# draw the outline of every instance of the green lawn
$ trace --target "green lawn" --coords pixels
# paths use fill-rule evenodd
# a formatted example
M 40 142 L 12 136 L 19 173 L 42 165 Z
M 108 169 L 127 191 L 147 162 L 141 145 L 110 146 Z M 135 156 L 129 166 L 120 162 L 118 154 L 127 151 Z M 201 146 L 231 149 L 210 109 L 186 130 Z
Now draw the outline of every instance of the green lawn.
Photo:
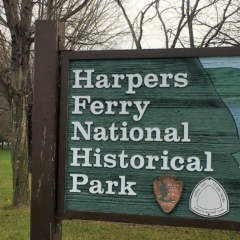
M 214 230 L 183 228 L 155 226 L 150 226 L 123 224 L 88 221 L 73 220 L 75 221 L 63 221 L 63 240 L 143 240 L 240 240 L 240 232 L 235 232 Z M 0 150 L 0 240 L 29 240 L 30 224 L 29 209 L 24 209 L 16 210 L 11 207 L 11 199 L 12 191 L 10 156 L 9 152 Z

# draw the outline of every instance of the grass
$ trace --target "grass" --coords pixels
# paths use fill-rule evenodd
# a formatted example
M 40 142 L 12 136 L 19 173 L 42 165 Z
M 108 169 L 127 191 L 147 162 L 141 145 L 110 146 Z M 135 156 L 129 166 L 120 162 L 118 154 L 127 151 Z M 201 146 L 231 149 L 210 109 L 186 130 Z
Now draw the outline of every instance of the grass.
M 25 240 L 29 239 L 30 220 L 29 219 L 29 209 L 16 209 L 12 208 L 11 204 L 12 190 L 12 177 L 11 173 L 10 154 L 7 150 L 1 150 L 0 153 L 0 240 Z
M 75 221 L 63 221 L 63 236 L 62 240 L 142 240 L 240 240 L 240 232 L 215 230 L 172 227 L 136 225 L 132 224 L 111 223 L 90 221 L 73 220 Z M 29 209 L 14 209 L 11 205 L 12 188 L 11 173 L 10 155 L 8 151 L 0 150 L 0 240 L 28 240 L 30 231 L 30 213 Z

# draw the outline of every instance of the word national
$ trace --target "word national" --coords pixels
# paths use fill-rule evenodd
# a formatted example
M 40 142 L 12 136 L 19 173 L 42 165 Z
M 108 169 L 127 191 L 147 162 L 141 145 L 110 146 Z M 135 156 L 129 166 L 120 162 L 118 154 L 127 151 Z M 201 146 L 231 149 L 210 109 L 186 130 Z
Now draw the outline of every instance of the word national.
M 144 127 L 146 128 L 137 127 L 129 128 L 127 122 L 122 122 L 121 126 L 117 126 L 114 122 L 108 127 L 94 126 L 94 121 L 87 121 L 83 123 L 76 121 L 72 122 L 73 128 L 73 135 L 71 138 L 71 140 L 77 141 L 82 139 L 88 141 L 94 140 L 95 141 L 109 141 L 107 140 L 116 141 L 122 141 L 124 142 L 129 141 L 140 142 L 138 141 L 153 142 L 190 142 L 191 140 L 189 137 L 189 127 L 187 122 L 183 122 L 181 123 L 183 131 L 183 135 L 181 137 L 178 133 L 178 129 L 172 127 L 166 128 L 162 130 L 158 127 Z

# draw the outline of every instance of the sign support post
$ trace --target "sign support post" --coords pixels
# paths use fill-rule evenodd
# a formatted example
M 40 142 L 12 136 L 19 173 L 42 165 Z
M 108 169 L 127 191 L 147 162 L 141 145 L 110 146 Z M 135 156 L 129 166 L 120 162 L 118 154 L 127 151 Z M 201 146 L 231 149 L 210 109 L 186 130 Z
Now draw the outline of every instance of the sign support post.
M 61 240 L 61 221 L 56 219 L 56 190 L 57 168 L 57 150 L 58 102 L 59 56 L 59 50 L 63 50 L 64 38 L 64 24 L 56 21 L 39 21 L 36 26 L 35 53 L 35 67 L 34 90 L 32 129 L 32 147 L 32 184 L 31 207 L 31 240 Z

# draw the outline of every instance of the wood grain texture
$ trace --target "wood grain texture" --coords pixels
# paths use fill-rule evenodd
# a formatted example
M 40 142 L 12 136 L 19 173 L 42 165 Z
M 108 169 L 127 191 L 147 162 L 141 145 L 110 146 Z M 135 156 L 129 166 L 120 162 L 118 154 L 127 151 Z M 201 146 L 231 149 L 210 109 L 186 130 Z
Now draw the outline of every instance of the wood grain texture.
M 240 96 L 240 69 L 205 70 L 197 58 L 160 59 L 99 60 L 75 60 L 70 62 L 69 71 L 68 106 L 66 181 L 65 204 L 67 210 L 74 211 L 111 213 L 156 216 L 164 216 L 194 219 L 203 219 L 189 210 L 189 198 L 194 187 L 203 179 L 210 176 L 220 182 L 228 194 L 230 205 L 230 212 L 217 220 L 239 222 L 240 216 L 240 168 L 232 155 L 240 151 L 240 140 L 235 118 L 223 98 L 225 97 L 235 98 Z M 164 150 L 169 151 L 169 158 L 180 156 L 186 158 L 190 156 L 197 156 L 201 159 L 201 163 L 205 165 L 204 151 L 212 152 L 212 162 L 213 172 L 190 172 L 185 169 L 181 171 L 161 171 L 161 161 L 157 162 L 155 170 L 142 169 L 138 170 L 130 167 L 125 169 L 120 168 L 118 163 L 114 169 L 87 167 L 71 167 L 72 157 L 71 147 L 80 148 L 100 148 L 102 156 L 109 153 L 118 155 L 124 149 L 129 156 L 128 161 L 131 156 L 138 154 L 143 155 L 161 155 Z M 110 127 L 113 122 L 119 127 L 125 120 L 128 124 L 129 129 L 135 127 L 158 127 L 162 129 L 173 127 L 179 130 L 179 136 L 183 135 L 181 122 L 189 122 L 189 135 L 192 142 L 186 143 L 148 142 L 94 141 L 72 141 L 73 130 L 72 121 L 79 121 L 83 123 L 87 121 L 93 121 L 95 126 Z M 144 76 L 149 73 L 172 73 L 187 72 L 189 84 L 186 88 L 174 88 L 172 84 L 170 88 L 151 88 L 141 87 L 136 90 L 136 94 L 126 96 L 127 82 L 123 81 L 122 89 L 72 89 L 74 75 L 72 71 L 77 69 L 95 69 L 93 80 L 97 74 L 105 74 L 109 76 L 114 73 L 138 73 Z M 72 115 L 74 104 L 72 96 L 89 96 L 94 100 L 104 101 L 109 100 L 143 100 L 151 102 L 141 121 L 133 121 L 132 116 L 136 111 L 131 107 L 129 116 L 125 116 L 116 114 L 112 116 L 101 115 L 97 116 L 92 114 L 87 107 L 83 115 Z M 119 181 L 119 176 L 126 176 L 127 181 L 135 181 L 137 184 L 135 188 L 137 196 L 108 195 L 90 194 L 88 190 L 89 186 L 81 186 L 82 193 L 70 193 L 69 191 L 72 187 L 72 180 L 69 173 L 86 174 L 90 180 L 97 179 L 103 182 L 103 188 L 106 188 L 105 180 Z M 177 176 L 179 180 L 183 182 L 183 192 L 179 203 L 170 215 L 165 214 L 158 205 L 153 194 L 153 180 L 165 174 Z M 94 162 L 93 155 L 90 160 Z
M 57 165 L 57 149 L 58 101 L 58 91 L 57 87 L 59 74 L 58 69 L 58 53 L 60 40 L 64 35 L 64 24 L 54 21 L 37 21 L 35 49 L 36 53 L 35 64 L 34 93 L 32 124 L 33 133 L 32 134 L 32 173 L 31 216 L 31 227 L 30 240 L 39 240 L 46 239 L 61 240 L 61 221 L 56 220 L 56 187 Z

